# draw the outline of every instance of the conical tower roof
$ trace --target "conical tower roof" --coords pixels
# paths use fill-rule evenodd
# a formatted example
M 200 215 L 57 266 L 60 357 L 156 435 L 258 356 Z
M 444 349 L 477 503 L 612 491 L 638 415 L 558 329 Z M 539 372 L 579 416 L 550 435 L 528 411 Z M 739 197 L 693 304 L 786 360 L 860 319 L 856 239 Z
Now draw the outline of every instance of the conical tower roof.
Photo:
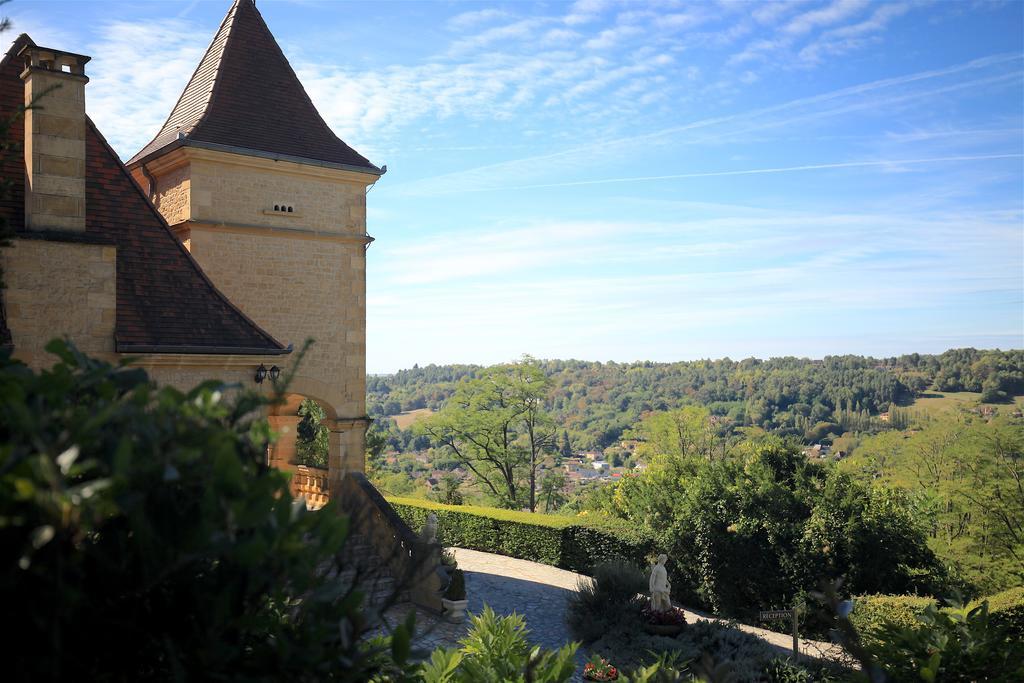
M 375 174 L 382 173 L 378 168 L 336 136 L 319 114 L 267 26 L 252 0 L 235 0 L 194 74 L 159 133 L 127 163 L 131 166 L 182 145 L 203 147 L 248 154 L 346 167 Z

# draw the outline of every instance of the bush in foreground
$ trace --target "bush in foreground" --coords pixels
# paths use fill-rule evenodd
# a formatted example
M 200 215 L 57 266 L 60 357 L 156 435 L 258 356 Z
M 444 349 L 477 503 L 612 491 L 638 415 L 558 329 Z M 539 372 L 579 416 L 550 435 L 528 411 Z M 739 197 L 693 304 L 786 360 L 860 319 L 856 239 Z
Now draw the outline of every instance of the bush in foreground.
M 1006 631 L 1010 637 L 1024 641 L 1024 585 L 998 593 L 987 598 L 990 620 L 993 625 Z M 981 601 L 975 601 L 970 607 L 976 607 Z
M 226 401 L 220 384 L 206 383 L 186 393 L 152 384 L 142 370 L 114 367 L 87 357 L 59 340 L 47 346 L 60 359 L 52 369 L 36 373 L 17 362 L 0 357 L 0 586 L 7 614 L 16 615 L 5 639 L 9 680 L 367 680 L 381 663 L 355 640 L 364 627 L 358 594 L 346 592 L 324 576 L 346 539 L 348 520 L 333 512 L 310 513 L 290 496 L 285 475 L 264 465 L 264 447 L 271 433 L 264 421 L 251 418 L 266 400 L 244 392 Z
M 499 617 L 486 605 L 481 615 L 471 617 L 471 628 L 458 649 L 437 649 L 422 668 L 422 680 L 426 683 L 490 683 L 526 681 L 537 683 L 561 683 L 569 680 L 576 668 L 574 658 L 578 646 L 574 642 L 556 651 L 547 651 L 530 645 L 528 639 L 529 632 L 522 617 L 514 614 L 506 617 Z
M 1024 680 L 1024 647 L 1019 638 L 1010 635 L 991 620 L 987 601 L 972 608 L 955 605 L 941 610 L 937 604 L 929 604 L 918 617 L 918 624 L 908 627 L 890 623 L 865 630 L 862 635 L 868 652 L 893 680 L 958 681 L 997 681 Z

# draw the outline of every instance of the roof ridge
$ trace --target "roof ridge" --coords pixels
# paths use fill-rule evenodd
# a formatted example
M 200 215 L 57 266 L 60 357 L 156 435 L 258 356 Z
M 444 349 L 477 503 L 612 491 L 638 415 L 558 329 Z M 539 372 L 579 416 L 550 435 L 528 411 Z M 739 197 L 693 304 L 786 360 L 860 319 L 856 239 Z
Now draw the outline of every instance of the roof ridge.
M 177 102 L 156 136 L 127 162 L 132 167 L 168 152 L 176 146 L 214 144 L 238 154 L 272 155 L 276 158 L 327 164 L 354 171 L 380 175 L 381 170 L 338 137 L 316 107 L 253 0 L 234 0 L 218 30 Z
M 36 44 L 27 33 L 21 33 L 15 39 L 0 61 L 0 68 L 6 65 L 9 59 L 17 56 L 25 45 L 30 45 L 35 46 Z
M 287 348 L 254 321 L 216 287 L 182 243 L 172 232 L 167 222 L 155 207 L 109 143 L 89 116 L 87 114 L 86 121 L 88 126 L 116 163 L 120 172 L 130 181 L 132 187 L 143 201 L 145 205 L 182 255 L 186 258 L 190 266 L 195 272 L 210 288 L 213 294 L 220 299 L 265 338 L 269 342 L 281 349 Z
M 308 106 L 312 108 L 325 132 L 339 142 L 345 144 L 333 131 L 323 118 L 295 71 L 270 29 L 258 8 L 254 0 L 234 0 L 231 11 L 234 15 L 243 1 L 247 2 L 258 20 L 259 26 L 266 32 L 270 44 L 274 48 L 297 85 Z M 197 131 L 206 118 L 213 105 L 213 98 L 217 94 L 218 84 L 215 79 L 207 108 L 192 130 Z M 229 44 L 238 38 L 229 31 L 222 54 L 221 62 L 227 53 Z M 218 72 L 221 66 L 218 62 Z
M 187 96 L 191 94 L 191 87 L 213 51 L 219 39 L 226 29 L 227 34 L 220 48 L 218 57 L 214 61 L 215 67 L 211 76 L 209 88 L 205 89 L 205 96 L 199 118 L 194 122 L 186 133 L 190 133 L 200 124 L 207 114 L 217 82 L 224 51 L 241 0 L 234 0 L 231 6 L 210 41 L 201 58 L 174 105 L 169 112 L 164 122 L 150 141 L 143 146 L 126 164 L 131 164 L 135 162 L 161 138 L 166 134 L 173 118 L 179 114 L 179 110 Z M 167 142 L 173 142 L 181 131 L 179 126 L 175 131 L 174 138 Z M 166 143 L 157 145 L 157 149 L 162 148 Z

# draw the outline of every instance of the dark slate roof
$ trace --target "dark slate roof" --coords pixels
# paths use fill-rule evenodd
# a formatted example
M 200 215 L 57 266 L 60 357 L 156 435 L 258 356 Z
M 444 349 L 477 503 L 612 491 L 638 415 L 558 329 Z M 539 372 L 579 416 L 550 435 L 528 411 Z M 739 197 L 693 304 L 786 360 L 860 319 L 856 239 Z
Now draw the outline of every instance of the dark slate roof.
M 0 162 L 3 177 L 12 181 L 14 192 L 0 203 L 0 211 L 15 229 L 17 237 L 71 240 L 117 246 L 115 346 L 120 353 L 148 353 L 281 354 L 289 351 L 241 312 L 216 289 L 151 204 L 90 119 L 86 134 L 86 229 L 84 233 L 42 233 L 24 230 L 24 164 L 20 149 L 24 139 L 24 125 L 20 118 L 11 129 L 11 140 L 18 147 Z M 32 40 L 22 34 L 0 64 L 0 116 L 12 116 L 23 103 L 24 89 L 18 52 Z
M 379 169 L 337 137 L 319 114 L 267 26 L 252 0 L 235 0 L 199 65 L 160 132 L 127 163 L 131 166 L 180 145 L 207 146 L 245 153 L 313 161 L 380 174 Z

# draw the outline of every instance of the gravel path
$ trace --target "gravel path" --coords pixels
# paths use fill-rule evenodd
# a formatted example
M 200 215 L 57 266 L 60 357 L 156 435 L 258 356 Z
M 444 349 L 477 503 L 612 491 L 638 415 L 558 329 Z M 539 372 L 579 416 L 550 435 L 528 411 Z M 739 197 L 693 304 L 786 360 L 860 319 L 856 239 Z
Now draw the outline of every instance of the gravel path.
M 551 649 L 558 649 L 572 640 L 565 622 L 567 594 L 575 590 L 579 579 L 590 580 L 583 575 L 534 562 L 466 549 L 453 548 L 458 564 L 465 573 L 470 613 L 480 613 L 485 603 L 501 616 L 516 612 L 524 617 L 532 642 Z M 441 645 L 453 647 L 465 632 L 466 625 L 451 625 L 421 613 L 418 623 L 425 632 L 418 640 L 420 647 L 431 648 Z M 777 647 L 784 654 L 791 652 L 791 636 L 747 625 L 737 625 L 741 630 L 756 636 Z M 838 657 L 842 651 L 834 644 L 801 639 L 801 652 L 816 657 Z M 685 608 L 688 622 L 714 619 L 706 614 Z M 581 650 L 577 655 L 580 672 L 587 657 Z

